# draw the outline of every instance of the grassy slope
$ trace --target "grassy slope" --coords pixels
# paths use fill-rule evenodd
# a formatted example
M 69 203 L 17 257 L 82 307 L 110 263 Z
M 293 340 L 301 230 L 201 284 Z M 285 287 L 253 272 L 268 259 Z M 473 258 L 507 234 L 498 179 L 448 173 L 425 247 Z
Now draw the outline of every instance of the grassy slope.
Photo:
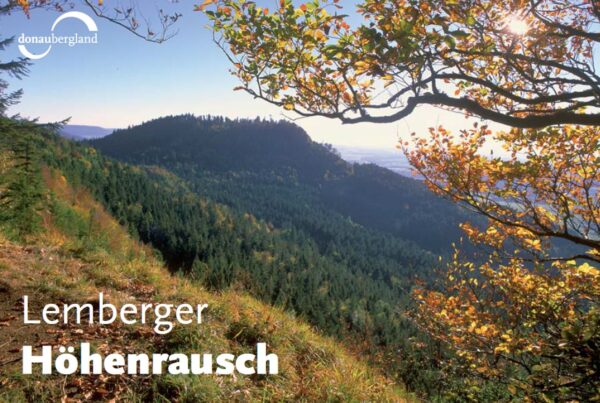
M 73 189 L 59 173 L 45 170 L 44 177 L 52 198 L 52 208 L 44 214 L 45 232 L 25 245 L 17 244 L 0 235 L 0 401 L 56 401 L 62 398 L 111 400 L 198 401 L 232 400 L 241 401 L 303 400 L 308 401 L 403 401 L 409 399 L 404 392 L 349 353 L 338 343 L 320 335 L 291 315 L 237 292 L 211 293 L 185 279 L 171 276 L 149 248 L 131 239 L 125 232 L 86 191 Z M 85 340 L 90 341 L 99 352 L 119 351 L 208 352 L 251 352 L 257 341 L 267 341 L 269 350 L 279 354 L 280 376 L 262 377 L 172 376 L 150 377 L 130 377 L 22 376 L 19 349 L 23 344 L 55 344 L 76 345 Z M 76 327 L 22 326 L 22 309 L 18 301 L 22 295 L 29 295 L 37 309 L 49 302 L 85 302 L 96 296 L 102 290 L 115 305 L 126 302 L 209 303 L 209 310 L 204 325 L 179 326 L 167 336 L 157 337 L 146 326 Z

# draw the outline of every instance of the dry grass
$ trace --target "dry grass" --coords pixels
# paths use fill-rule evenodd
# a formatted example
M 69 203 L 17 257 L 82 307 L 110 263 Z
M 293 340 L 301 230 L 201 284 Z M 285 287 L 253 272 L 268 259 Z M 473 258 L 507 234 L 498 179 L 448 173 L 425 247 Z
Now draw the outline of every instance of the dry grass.
M 253 351 L 257 341 L 267 342 L 269 351 L 279 355 L 280 374 L 265 377 L 169 376 L 107 380 L 113 383 L 102 386 L 107 395 L 86 394 L 85 387 L 99 388 L 83 379 L 81 388 L 69 391 L 63 385 L 75 382 L 77 376 L 66 379 L 26 377 L 19 375 L 20 363 L 0 368 L 0 401 L 48 401 L 62 398 L 137 401 L 353 401 L 405 401 L 410 399 L 401 389 L 350 354 L 337 341 L 320 335 L 309 326 L 291 315 L 238 292 L 212 293 L 184 278 L 171 275 L 149 248 L 133 240 L 87 192 L 74 189 L 58 173 L 45 170 L 45 181 L 59 203 L 93 228 L 90 238 L 104 240 L 96 243 L 85 241 L 64 230 L 49 211 L 45 216 L 46 232 L 26 247 L 9 242 L 0 235 L 0 277 L 12 297 L 24 292 L 37 299 L 38 306 L 47 301 L 65 300 L 81 302 L 96 297 L 101 290 L 116 304 L 135 301 L 152 301 L 170 303 L 210 304 L 203 325 L 178 326 L 165 337 L 133 337 L 140 332 L 147 335 L 148 329 L 121 327 L 115 337 L 123 342 L 122 349 L 180 352 L 240 353 Z M 48 329 L 38 329 L 41 335 Z

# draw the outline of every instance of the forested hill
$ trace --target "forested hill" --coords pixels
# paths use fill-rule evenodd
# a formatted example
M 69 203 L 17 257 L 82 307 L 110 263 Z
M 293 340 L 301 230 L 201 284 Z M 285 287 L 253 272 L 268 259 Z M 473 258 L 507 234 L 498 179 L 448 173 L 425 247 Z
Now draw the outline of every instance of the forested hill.
M 36 139 L 40 142 L 36 147 L 45 165 L 52 169 L 60 170 L 69 182 L 86 189 L 122 224 L 128 227 L 133 235 L 156 248 L 171 269 L 212 289 L 221 290 L 243 290 L 265 302 L 282 308 L 307 320 L 321 331 L 351 342 L 354 347 L 385 361 L 384 367 L 392 377 L 398 377 L 412 389 L 427 381 L 426 372 L 414 368 L 427 365 L 427 353 L 413 347 L 418 333 L 404 314 L 411 303 L 409 294 L 416 277 L 427 278 L 435 264 L 435 256 L 409 242 L 389 234 L 362 226 L 318 204 L 302 205 L 314 199 L 308 188 L 299 186 L 289 192 L 305 198 L 285 197 L 287 205 L 277 206 L 265 196 L 265 209 L 271 208 L 281 217 L 286 216 L 286 208 L 302 208 L 303 218 L 298 211 L 291 211 L 286 226 L 275 226 L 250 214 L 227 207 L 199 194 L 202 184 L 218 177 L 210 176 L 196 182 L 184 180 L 161 167 L 124 164 L 103 156 L 83 144 L 52 137 Z M 247 198 L 252 201 L 260 200 L 262 185 L 246 187 L 254 192 Z M 229 193 L 223 188 L 222 195 L 244 195 L 243 190 Z
M 431 196 L 419 183 L 373 166 L 360 167 L 347 164 L 326 147 L 315 144 L 298 128 L 287 123 L 261 122 L 232 122 L 221 119 L 198 119 L 187 116 L 159 120 L 131 130 L 120 131 L 105 140 L 91 143 L 108 153 L 137 164 L 119 163 L 82 144 L 53 137 L 44 139 L 38 148 L 45 165 L 62 172 L 70 183 L 86 188 L 120 223 L 128 227 L 134 236 L 156 248 L 171 269 L 212 289 L 223 290 L 243 290 L 265 302 L 278 306 L 305 319 L 322 331 L 348 341 L 356 348 L 371 355 L 391 375 L 411 389 L 428 388 L 437 371 L 430 364 L 432 355 L 420 347 L 420 333 L 405 316 L 411 307 L 410 293 L 417 279 L 429 280 L 436 263 L 435 255 L 406 239 L 418 231 L 443 240 L 452 220 L 457 221 L 459 214 L 444 202 Z M 377 228 L 397 218 L 409 234 L 404 238 Z M 342 212 L 345 202 L 361 214 L 350 217 Z M 143 128 L 157 126 L 165 129 L 148 130 L 148 139 Z M 376 214 L 382 224 L 375 223 L 368 214 Z M 243 128 L 256 128 L 253 137 Z M 430 231 L 438 224 L 438 234 Z M 359 218 L 370 225 L 360 225 Z M 401 208 L 393 211 L 398 202 Z
M 179 179 L 161 170 L 146 170 L 105 159 L 94 150 L 61 138 L 33 125 L 24 126 L 0 117 L 0 305 L 0 402 L 117 401 L 121 402 L 278 401 L 409 401 L 410 396 L 372 365 L 367 365 L 370 359 L 319 333 L 325 331 L 340 336 L 357 333 L 361 319 L 364 323 L 368 315 L 357 316 L 355 311 L 373 314 L 369 329 L 402 341 L 400 330 L 405 333 L 393 308 L 398 292 L 362 273 L 349 273 L 343 266 L 315 253 L 309 242 L 273 230 L 251 217 L 233 214 L 226 208 L 188 193 Z M 33 375 L 23 376 L 22 357 L 23 344 L 32 344 L 37 355 L 43 345 L 69 344 L 89 342 L 97 354 L 170 352 L 186 354 L 213 354 L 251 352 L 260 341 L 279 357 L 279 375 L 267 376 L 175 376 L 99 375 L 41 375 L 36 367 Z M 152 324 L 106 325 L 71 320 L 55 327 L 42 323 L 23 326 L 23 310 L 16 308 L 27 294 L 32 311 L 52 302 L 95 303 L 101 292 L 118 307 L 151 303 L 178 304 L 209 304 L 201 323 L 178 324 L 167 334 L 156 335 Z M 196 254 L 194 268 L 184 276 L 170 274 L 154 249 L 140 243 L 135 235 L 153 242 L 167 259 L 169 252 Z M 319 326 L 318 332 L 302 320 L 270 304 L 289 310 Z M 218 289 L 219 293 L 207 290 L 200 281 Z M 353 328 L 345 331 L 351 317 L 355 316 Z
M 240 211 L 249 212 L 278 226 L 295 226 L 326 242 L 327 234 L 315 226 L 314 220 L 327 221 L 332 213 L 338 214 L 366 227 L 391 234 L 416 243 L 422 248 L 438 253 L 446 253 L 450 244 L 461 236 L 457 224 L 466 219 L 465 213 L 452 204 L 431 194 L 420 181 L 400 176 L 379 166 L 351 164 L 345 161 L 329 146 L 317 144 L 298 126 L 284 121 L 246 120 L 231 120 L 220 117 L 197 117 L 189 115 L 160 118 L 131 128 L 116 131 L 110 136 L 92 141 L 92 145 L 106 154 L 121 160 L 137 164 L 163 166 L 188 181 L 197 193 L 228 205 Z

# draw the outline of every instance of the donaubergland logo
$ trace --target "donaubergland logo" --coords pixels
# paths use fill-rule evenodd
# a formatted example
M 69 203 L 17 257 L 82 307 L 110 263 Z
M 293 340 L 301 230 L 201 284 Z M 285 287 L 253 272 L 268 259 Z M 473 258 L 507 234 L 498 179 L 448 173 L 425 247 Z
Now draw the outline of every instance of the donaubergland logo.
M 70 11 L 59 16 L 54 22 L 51 28 L 51 34 L 46 36 L 28 36 L 23 33 L 18 39 L 18 48 L 22 55 L 30 59 L 35 60 L 41 59 L 45 57 L 50 53 L 52 46 L 56 44 L 65 45 L 72 47 L 82 44 L 97 44 L 98 40 L 98 29 L 94 20 L 85 13 L 77 11 Z M 83 35 L 77 34 L 64 36 L 55 34 L 54 32 L 59 23 L 69 18 L 74 18 L 79 20 L 84 23 L 87 29 L 92 34 L 88 35 Z M 43 53 L 37 54 L 30 52 L 25 46 L 29 44 L 48 44 L 48 48 Z

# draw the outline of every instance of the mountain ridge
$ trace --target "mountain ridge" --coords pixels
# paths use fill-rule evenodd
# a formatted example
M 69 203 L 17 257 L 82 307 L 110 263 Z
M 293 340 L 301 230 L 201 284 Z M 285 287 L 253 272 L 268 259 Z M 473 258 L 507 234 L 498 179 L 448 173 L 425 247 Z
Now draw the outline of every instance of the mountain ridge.
M 216 147 L 229 148 L 232 139 L 221 130 L 204 133 L 185 133 L 170 139 L 178 147 L 160 148 L 165 132 L 162 128 L 156 134 L 158 143 L 149 147 L 149 161 L 157 164 L 133 164 L 108 157 L 85 143 L 71 141 L 46 134 L 30 138 L 40 160 L 51 169 L 61 171 L 67 182 L 86 189 L 133 237 L 153 246 L 160 254 L 172 272 L 195 283 L 220 292 L 243 292 L 307 321 L 320 331 L 344 341 L 369 358 L 388 375 L 414 391 L 430 381 L 427 357 L 419 346 L 419 333 L 407 317 L 411 304 L 410 293 L 418 278 L 428 281 L 435 266 L 435 256 L 412 242 L 367 226 L 330 208 L 323 196 L 323 189 L 334 183 L 350 178 L 350 200 L 354 197 L 352 179 L 375 167 L 362 167 L 356 176 L 356 168 L 342 161 L 325 146 L 313 144 L 299 129 L 292 127 L 297 142 L 290 155 L 269 156 L 270 142 L 257 143 L 245 133 L 232 133 L 236 146 L 225 155 L 216 155 L 217 162 L 230 160 L 237 170 L 230 170 L 229 164 L 218 165 L 211 171 L 194 164 L 198 156 L 197 149 L 191 148 L 188 141 L 204 137 L 217 138 Z M 83 238 L 74 248 L 75 253 L 86 248 L 87 243 L 103 242 L 108 237 L 89 234 L 95 225 L 87 218 L 70 223 L 74 235 L 80 234 Z M 74 221 L 70 205 L 62 203 L 52 207 L 64 223 Z M 271 122 L 272 132 L 265 134 L 281 140 L 280 148 L 288 148 L 289 143 L 281 134 L 281 125 Z M 292 152 L 298 150 L 317 150 L 307 157 L 315 159 L 306 172 L 297 172 L 291 161 L 301 168 L 306 164 L 306 154 Z M 257 159 L 257 149 L 263 165 L 259 171 L 243 170 Z M 213 165 L 213 149 L 204 149 L 205 164 Z M 235 159 L 236 153 L 255 149 L 243 159 Z M 389 170 L 381 181 L 399 177 Z M 138 146 L 140 138 L 130 144 L 145 153 L 147 149 Z M 188 124 L 197 125 L 198 120 L 187 118 Z M 255 123 L 245 122 L 255 128 Z
M 236 205 L 240 210 L 249 211 L 266 220 L 274 220 L 276 225 L 281 225 L 285 217 L 274 217 L 265 211 L 264 204 L 284 205 L 286 200 L 277 199 L 277 193 L 291 193 L 289 198 L 300 198 L 309 193 L 313 194 L 311 204 L 320 204 L 361 224 L 417 243 L 420 247 L 438 253 L 450 253 L 448 246 L 462 236 L 457 224 L 467 219 L 468 214 L 451 203 L 434 195 L 418 180 L 401 176 L 373 164 L 356 164 L 344 161 L 332 146 L 315 143 L 300 127 L 286 121 L 246 120 L 234 120 L 218 117 L 196 117 L 191 114 L 160 118 L 126 129 L 118 130 L 108 137 L 88 142 L 107 155 L 128 162 L 145 165 L 159 165 L 198 185 L 195 190 L 228 205 Z M 236 194 L 241 188 L 249 200 L 237 200 Z

